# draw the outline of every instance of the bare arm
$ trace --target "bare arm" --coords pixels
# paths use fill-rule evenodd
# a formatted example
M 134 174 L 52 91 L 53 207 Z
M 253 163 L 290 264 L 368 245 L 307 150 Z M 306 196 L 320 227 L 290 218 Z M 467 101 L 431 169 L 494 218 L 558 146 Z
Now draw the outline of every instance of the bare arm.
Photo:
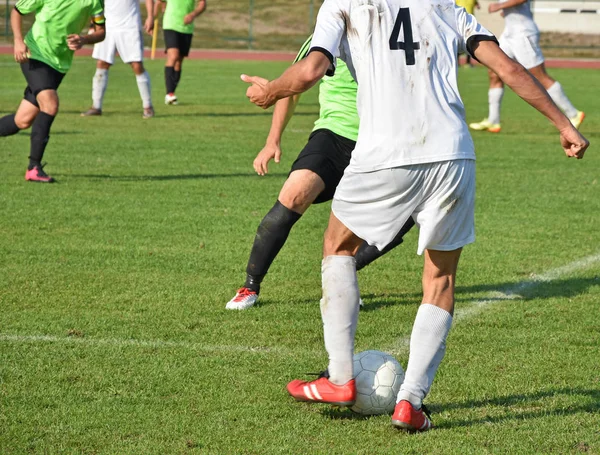
M 278 78 L 270 82 L 262 78 L 243 75 L 241 79 L 252 84 L 248 89 L 246 94 L 250 101 L 260 107 L 265 109 L 273 105 L 277 100 L 291 96 L 300 94 L 306 91 L 316 84 L 326 73 L 330 65 L 329 58 L 322 53 L 317 51 L 310 53 L 307 57 L 291 66 Z
M 157 20 L 159 18 L 161 14 L 164 10 L 165 2 L 164 0 L 157 0 L 157 1 L 154 6 L 154 16 Z
M 521 65 L 508 57 L 494 41 L 483 41 L 476 44 L 474 52 L 475 56 L 479 61 L 497 74 L 503 82 L 507 84 L 514 92 L 548 118 L 561 133 L 561 143 L 568 157 L 582 158 L 589 143 L 573 126 L 570 121 L 555 104 L 541 84 Z
M 508 0 L 505 2 L 500 3 L 502 2 L 491 3 L 488 7 L 488 9 L 489 13 L 493 13 L 502 10 L 510 8 L 521 5 L 522 4 L 527 2 L 527 0 Z
M 282 134 L 293 115 L 301 95 L 295 95 L 291 97 L 284 98 L 276 102 L 273 114 L 270 131 L 264 147 L 258 154 L 253 162 L 253 166 L 256 172 L 260 175 L 265 175 L 268 171 L 268 162 L 272 159 L 279 164 L 282 153 L 280 147 Z
M 22 63 L 28 60 L 28 55 L 29 51 L 25 43 L 23 38 L 22 29 L 21 14 L 14 7 L 11 12 L 11 16 L 10 20 L 14 38 L 14 57 L 16 62 Z
M 192 12 L 185 16 L 184 21 L 185 24 L 187 25 L 193 22 L 193 20 L 203 13 L 206 9 L 206 0 L 200 0 L 197 5 L 195 9 Z
M 148 34 L 152 34 L 152 33 L 154 26 L 154 0 L 146 0 L 145 3 L 147 13 L 147 17 L 145 22 L 144 25 L 144 29 Z
M 80 49 L 87 44 L 95 44 L 104 40 L 105 36 L 105 24 L 94 24 L 94 32 L 89 34 L 81 35 L 73 34 L 67 36 L 67 44 L 69 48 L 74 51 Z

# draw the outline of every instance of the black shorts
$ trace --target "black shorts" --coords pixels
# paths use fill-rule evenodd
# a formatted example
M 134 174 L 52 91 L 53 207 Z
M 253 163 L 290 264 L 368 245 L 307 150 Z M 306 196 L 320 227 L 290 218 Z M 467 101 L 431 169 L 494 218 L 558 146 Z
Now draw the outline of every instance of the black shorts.
M 314 203 L 321 203 L 331 200 L 347 166 L 350 162 L 351 154 L 355 147 L 356 142 L 334 133 L 327 129 L 319 129 L 312 132 L 306 145 L 293 164 L 290 173 L 297 170 L 307 169 L 317 174 L 325 182 L 325 188 L 314 201 Z
M 179 50 L 181 56 L 187 57 L 190 51 L 193 34 L 180 33 L 174 30 L 166 29 L 164 31 L 165 51 L 170 48 L 175 48 Z
M 61 83 L 65 75 L 45 63 L 30 58 L 29 60 L 21 64 L 21 69 L 28 84 L 24 92 L 24 99 L 28 101 L 39 108 L 39 106 L 36 98 L 39 93 L 44 90 L 57 90 Z

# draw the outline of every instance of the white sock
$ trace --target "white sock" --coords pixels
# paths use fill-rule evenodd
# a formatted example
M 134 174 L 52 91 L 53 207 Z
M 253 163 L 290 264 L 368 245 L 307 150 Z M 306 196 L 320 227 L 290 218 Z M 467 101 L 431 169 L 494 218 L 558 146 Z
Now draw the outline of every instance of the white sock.
M 322 262 L 322 276 L 323 298 L 321 302 L 321 311 L 324 329 L 324 336 L 325 346 L 329 356 L 329 364 L 328 368 L 331 382 L 338 385 L 343 385 L 353 378 L 353 365 L 354 339 L 358 320 L 359 306 L 359 292 L 356 271 L 356 262 L 353 256 L 327 256 Z
M 488 121 L 493 124 L 500 124 L 500 112 L 501 104 L 504 92 L 504 88 L 490 88 L 488 91 L 488 96 L 489 108 Z
M 569 119 L 573 118 L 577 116 L 578 111 L 572 104 L 564 92 L 560 83 L 557 80 L 547 91 L 552 99 L 556 104 L 565 114 Z
M 146 70 L 142 75 L 136 75 L 136 79 L 140 95 L 142 99 L 143 103 L 143 107 L 146 108 L 152 107 L 151 90 L 151 85 L 150 78 Z
M 410 341 L 410 354 L 404 381 L 399 392 L 397 401 L 408 400 L 417 409 L 421 408 L 422 401 L 429 391 L 435 375 L 445 353 L 445 342 L 452 323 L 452 316 L 445 310 L 431 304 L 420 304 L 414 323 Z
M 103 69 L 97 68 L 93 80 L 92 98 L 93 102 L 93 107 L 97 109 L 102 109 L 103 99 L 107 87 L 108 81 L 108 69 Z

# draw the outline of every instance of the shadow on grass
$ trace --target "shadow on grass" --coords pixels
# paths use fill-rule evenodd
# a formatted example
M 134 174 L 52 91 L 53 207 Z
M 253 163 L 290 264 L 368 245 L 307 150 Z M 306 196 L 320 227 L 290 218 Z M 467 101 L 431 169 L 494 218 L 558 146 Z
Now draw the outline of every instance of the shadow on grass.
M 200 179 L 222 178 L 243 177 L 257 177 L 256 173 L 233 173 L 229 174 L 186 174 L 164 175 L 142 175 L 138 176 L 126 175 L 94 174 L 52 174 L 54 175 L 72 178 L 103 180 L 128 181 L 134 182 L 153 181 L 191 180 Z M 287 177 L 288 173 L 270 173 L 261 177 Z

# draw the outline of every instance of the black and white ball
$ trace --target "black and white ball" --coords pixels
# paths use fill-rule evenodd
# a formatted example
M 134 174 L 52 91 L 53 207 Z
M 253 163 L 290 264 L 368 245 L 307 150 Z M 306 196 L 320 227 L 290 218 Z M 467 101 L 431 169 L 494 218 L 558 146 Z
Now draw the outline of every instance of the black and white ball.
M 357 390 L 356 402 L 351 408 L 354 412 L 364 415 L 390 414 L 394 411 L 397 395 L 404 380 L 404 370 L 398 361 L 391 355 L 380 351 L 370 350 L 355 354 L 353 358 L 353 367 Z

